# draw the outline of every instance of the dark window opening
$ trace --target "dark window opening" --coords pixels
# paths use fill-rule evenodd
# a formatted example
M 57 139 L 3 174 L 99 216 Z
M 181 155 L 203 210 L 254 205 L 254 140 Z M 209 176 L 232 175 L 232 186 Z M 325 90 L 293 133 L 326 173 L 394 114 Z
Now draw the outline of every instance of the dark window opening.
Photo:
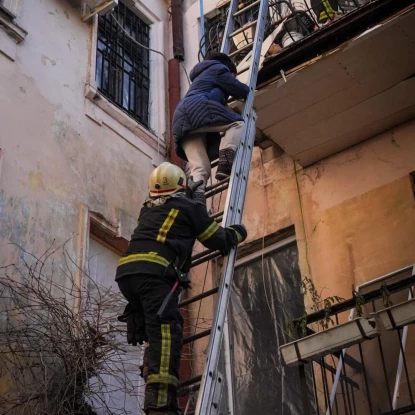
M 149 38 L 150 26 L 120 2 L 118 6 L 114 9 L 114 13 L 99 17 L 98 31 L 96 71 L 96 79 L 98 90 L 113 103 L 137 121 L 147 127 L 149 126 L 149 50 L 139 46 L 132 39 L 149 48 Z M 114 19 L 126 30 L 124 32 Z
M 415 171 L 414 171 L 410 173 L 410 177 L 412 188 L 412 190 L 415 197 Z
M 303 316 L 305 311 L 304 296 L 302 289 L 302 279 L 298 261 L 299 254 L 296 242 L 291 242 L 273 251 L 257 257 L 236 268 L 233 280 L 233 287 L 230 306 L 228 310 L 233 375 L 235 399 L 235 412 L 239 415 L 264 414 L 285 414 L 308 415 L 315 412 L 307 412 L 303 401 L 312 403 L 312 383 L 311 372 L 308 368 L 305 373 L 305 389 L 300 388 L 301 381 L 298 369 L 285 367 L 278 347 L 292 341 L 289 330 L 289 323 L 297 316 Z
M 199 53 L 199 61 L 200 61 L 212 54 L 216 52 L 220 52 L 223 36 L 226 24 L 227 13 L 227 9 L 221 8 L 222 9 L 217 9 L 218 13 L 214 16 L 205 18 L 205 32 L 204 36 L 201 40 L 201 45 Z M 203 56 L 202 52 L 202 48 L 203 44 L 205 47 L 205 55 Z

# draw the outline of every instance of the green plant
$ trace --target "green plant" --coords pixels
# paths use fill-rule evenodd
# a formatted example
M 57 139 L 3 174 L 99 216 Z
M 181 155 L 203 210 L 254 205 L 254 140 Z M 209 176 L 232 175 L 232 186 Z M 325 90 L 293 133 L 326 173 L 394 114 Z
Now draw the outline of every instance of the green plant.
M 360 317 L 363 315 L 363 309 L 362 307 L 366 302 L 364 298 L 360 293 L 355 290 L 354 286 L 352 286 L 352 294 L 355 301 L 355 307 L 357 312 L 357 316 Z
M 324 310 L 324 317 L 317 323 L 324 329 L 322 330 L 329 328 L 330 324 L 334 324 L 334 322 L 330 315 L 333 304 L 345 300 L 341 297 L 337 296 L 330 296 L 322 299 L 321 293 L 318 292 L 315 286 L 313 281 L 309 277 L 305 276 L 302 280 L 301 283 L 303 294 L 304 296 L 309 295 L 312 303 L 310 309 L 314 311 Z M 294 324 L 297 332 L 302 336 L 305 336 L 307 333 L 307 321 L 308 315 L 305 311 L 305 314 L 299 319 Z M 294 331 L 291 327 L 292 333 Z
M 390 293 L 388 290 L 386 283 L 383 283 L 380 289 L 382 295 L 383 303 L 385 307 L 389 307 L 393 305 L 392 301 L 390 299 Z

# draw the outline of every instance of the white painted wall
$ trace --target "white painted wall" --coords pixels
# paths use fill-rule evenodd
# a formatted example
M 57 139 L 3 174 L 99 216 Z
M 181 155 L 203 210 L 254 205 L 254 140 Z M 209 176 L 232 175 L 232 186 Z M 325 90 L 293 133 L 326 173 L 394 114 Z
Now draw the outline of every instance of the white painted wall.
M 30 252 L 40 253 L 53 243 L 59 244 L 74 236 L 66 248 L 77 262 L 84 244 L 76 235 L 83 234 L 86 224 L 81 214 L 86 209 L 100 214 L 116 226 L 122 217 L 127 219 L 123 231 L 126 238 L 131 234 L 142 203 L 147 195 L 147 179 L 153 167 L 164 161 L 166 150 L 164 139 L 167 128 L 167 75 L 166 64 L 162 56 L 151 53 L 151 133 L 95 92 L 96 19 L 83 23 L 76 0 L 22 0 L 19 17 L 13 23 L 17 31 L 28 34 L 19 44 L 0 28 L 0 147 L 3 151 L 0 176 L 0 244 L 10 242 L 17 243 Z M 151 47 L 166 53 L 168 25 L 167 6 L 163 0 L 126 1 L 151 24 Z M 0 252 L 0 263 L 11 263 L 17 252 Z
M 141 415 L 144 402 L 144 381 L 139 375 L 139 367 L 142 363 L 144 348 L 125 345 L 125 352 L 122 356 L 121 362 L 114 361 L 111 365 L 112 369 L 119 374 L 115 376 L 101 372 L 99 376 L 105 384 L 102 395 L 108 408 L 112 409 L 111 413 L 124 413 L 123 410 L 132 415 Z M 115 273 L 120 256 L 115 253 L 94 239 L 89 238 L 88 265 L 89 276 L 100 288 L 101 293 L 107 289 L 118 291 L 118 287 L 114 280 Z M 125 393 L 120 389 L 124 386 L 119 383 L 119 378 L 124 379 L 124 374 L 127 379 L 129 387 L 134 387 L 134 392 L 130 393 Z M 108 413 L 106 409 L 98 405 L 95 400 L 95 407 L 99 415 L 107 415 Z M 92 389 L 96 388 L 99 383 L 98 378 L 94 378 L 89 382 Z M 114 324 L 118 323 L 115 317 L 123 309 L 125 304 L 120 304 L 120 310 L 114 310 Z M 125 342 L 125 334 L 120 334 L 116 336 L 118 341 Z M 92 293 L 96 290 L 94 284 L 90 283 L 90 289 Z M 125 324 L 120 324 L 125 330 Z
M 200 4 L 199 0 L 185 0 L 183 3 L 183 21 L 184 43 L 186 58 L 185 62 L 183 64 L 189 74 L 195 64 L 198 63 L 198 58 L 199 44 L 201 39 L 200 26 Z M 209 13 L 216 8 L 216 5 L 222 2 L 217 0 L 203 0 L 204 11 L 205 15 Z M 184 71 L 182 68 L 181 75 L 182 97 L 186 93 L 189 85 Z

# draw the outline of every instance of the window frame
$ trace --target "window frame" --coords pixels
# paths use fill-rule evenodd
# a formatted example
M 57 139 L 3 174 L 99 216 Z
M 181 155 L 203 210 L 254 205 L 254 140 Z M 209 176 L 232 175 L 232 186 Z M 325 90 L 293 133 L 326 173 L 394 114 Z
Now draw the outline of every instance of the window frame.
M 95 77 L 98 91 L 111 102 L 145 127 L 149 129 L 150 115 L 150 85 L 151 81 L 150 52 L 136 45 L 132 39 L 120 29 L 119 24 L 125 28 L 129 24 L 132 31 L 136 34 L 137 40 L 150 48 L 151 25 L 142 18 L 123 2 L 120 2 L 116 9 L 116 18 L 118 22 L 114 22 L 112 17 L 104 15 L 98 17 L 98 26 Z
M 98 34 L 98 16 L 94 15 L 91 20 L 90 30 L 91 41 L 89 45 L 89 66 L 86 79 L 85 91 L 84 95 L 86 99 L 85 108 L 85 115 L 92 120 L 100 125 L 106 125 L 135 147 L 154 158 L 165 157 L 167 153 L 167 147 L 165 139 L 168 126 L 168 107 L 166 98 L 167 90 L 167 75 L 166 62 L 162 56 L 150 52 L 151 77 L 150 82 L 150 112 L 148 128 L 138 122 L 116 106 L 97 90 L 97 86 L 95 78 Z M 150 25 L 150 48 L 163 52 L 167 42 L 165 38 L 165 21 L 167 16 L 163 15 L 164 11 L 155 7 L 147 8 L 141 2 L 138 6 L 136 0 L 124 0 L 124 4 L 148 24 Z
M 18 17 L 21 6 L 21 1 L 23 0 L 13 0 L 15 1 L 15 5 L 14 9 L 16 10 L 13 10 L 5 5 L 5 0 L 0 0 L 0 11 L 1 11 L 6 14 L 11 21 L 15 20 Z
M 3 0 L 0 0 L 0 11 L 1 11 L 7 15 L 10 19 L 10 20 L 14 20 L 17 16 L 16 16 L 12 13 L 5 7 L 3 5 Z
M 234 269 L 240 268 L 244 265 L 256 260 L 277 250 L 298 241 L 295 234 L 283 239 L 277 242 L 263 248 L 241 257 L 236 260 L 235 263 Z

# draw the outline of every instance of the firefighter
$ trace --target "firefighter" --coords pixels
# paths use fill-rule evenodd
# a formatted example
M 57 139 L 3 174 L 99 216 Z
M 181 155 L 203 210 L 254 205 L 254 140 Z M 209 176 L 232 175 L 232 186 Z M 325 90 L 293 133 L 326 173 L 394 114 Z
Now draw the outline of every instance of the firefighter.
M 178 308 L 178 291 L 175 292 L 160 318 L 157 314 L 163 302 L 178 279 L 183 289 L 188 288 L 190 281 L 183 277 L 190 269 L 192 248 L 197 238 L 208 249 L 221 251 L 225 256 L 231 248 L 246 239 L 247 233 L 244 225 L 234 225 L 223 228 L 210 218 L 202 204 L 198 203 L 191 198 L 191 189 L 187 188 L 186 176 L 180 168 L 170 163 L 164 162 L 153 171 L 149 180 L 150 197 L 144 204 L 127 250 L 119 261 L 116 276 L 119 289 L 129 303 L 119 320 L 127 323 L 127 340 L 129 344 L 137 345 L 147 341 L 142 369 L 142 376 L 146 383 L 144 408 L 145 414 L 158 415 L 156 414 L 171 415 L 178 414 L 177 394 L 178 376 L 183 339 L 183 321 Z

